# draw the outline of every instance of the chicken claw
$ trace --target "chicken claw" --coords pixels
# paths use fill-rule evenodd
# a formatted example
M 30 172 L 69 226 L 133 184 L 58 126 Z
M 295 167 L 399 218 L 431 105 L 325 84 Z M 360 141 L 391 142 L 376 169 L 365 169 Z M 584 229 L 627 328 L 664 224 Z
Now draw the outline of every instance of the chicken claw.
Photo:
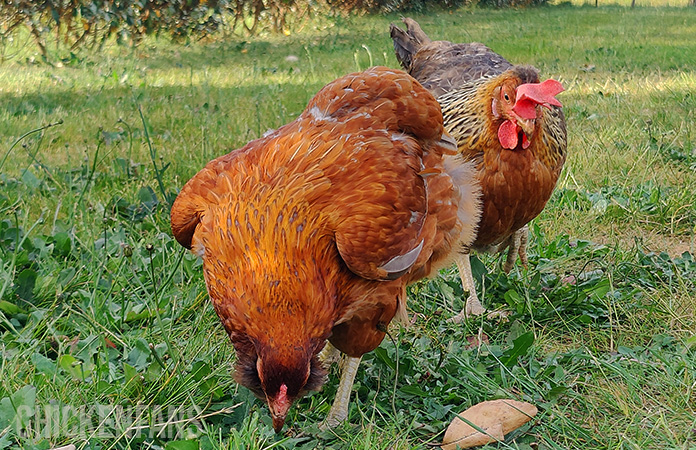
M 457 260 L 457 264 L 461 279 L 464 291 L 469 293 L 464 310 L 449 320 L 455 323 L 459 323 L 468 317 L 483 315 L 487 310 L 481 303 L 477 295 L 472 273 L 469 253 L 465 253 Z M 503 252 L 506 248 L 507 252 L 506 260 L 503 266 L 504 273 L 509 274 L 514 266 L 515 260 L 519 254 L 521 264 L 526 268 L 528 264 L 527 249 L 529 231 L 526 225 L 514 233 L 497 247 L 493 247 L 495 252 Z M 489 314 L 489 318 L 506 317 L 510 313 L 503 311 Z
M 477 296 L 470 261 L 470 254 L 467 252 L 462 254 L 456 261 L 462 282 L 463 288 L 465 292 L 468 292 L 468 297 L 466 301 L 465 309 L 455 316 L 448 320 L 452 322 L 459 323 L 471 316 L 479 316 L 485 313 L 486 309 L 481 303 Z
M 527 267 L 528 263 L 528 259 L 526 250 L 528 242 L 529 231 L 527 225 L 526 225 L 513 233 L 504 243 L 499 246 L 498 251 L 501 252 L 507 247 L 508 251 L 507 256 L 503 268 L 506 274 L 509 274 L 514 265 L 517 255 L 519 255 L 520 261 L 523 266 Z

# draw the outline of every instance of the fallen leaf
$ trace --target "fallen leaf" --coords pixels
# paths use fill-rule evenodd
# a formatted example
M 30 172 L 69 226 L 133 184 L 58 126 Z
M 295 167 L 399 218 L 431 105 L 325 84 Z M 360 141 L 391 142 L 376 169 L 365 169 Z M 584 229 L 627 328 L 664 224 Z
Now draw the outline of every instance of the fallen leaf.
M 533 404 L 507 399 L 501 399 L 479 403 L 471 407 L 458 415 L 447 428 L 441 449 L 446 450 L 454 450 L 458 447 L 462 449 L 484 445 L 489 443 L 503 440 L 505 435 L 521 426 L 537 414 L 537 408 Z

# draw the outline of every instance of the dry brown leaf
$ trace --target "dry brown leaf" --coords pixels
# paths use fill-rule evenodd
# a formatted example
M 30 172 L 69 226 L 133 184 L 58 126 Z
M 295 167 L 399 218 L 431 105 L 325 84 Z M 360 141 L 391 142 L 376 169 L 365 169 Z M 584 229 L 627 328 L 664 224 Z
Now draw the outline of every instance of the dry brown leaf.
M 507 399 L 500 399 L 479 403 L 461 413 L 452 421 L 445 434 L 441 449 L 446 450 L 455 450 L 458 446 L 462 449 L 478 446 L 497 441 L 502 441 L 505 435 L 521 426 L 537 414 L 537 409 L 533 404 Z M 460 418 L 460 417 L 480 428 L 483 432 L 479 431 Z

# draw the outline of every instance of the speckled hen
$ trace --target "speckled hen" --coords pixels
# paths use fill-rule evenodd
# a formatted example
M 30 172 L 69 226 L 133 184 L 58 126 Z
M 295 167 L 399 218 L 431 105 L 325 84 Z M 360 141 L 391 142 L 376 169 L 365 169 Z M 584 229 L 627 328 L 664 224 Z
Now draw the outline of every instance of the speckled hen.
M 415 21 L 405 17 L 406 31 L 392 25 L 390 29 L 397 58 L 406 70 L 435 95 L 442 107 L 445 129 L 456 139 L 460 153 L 464 159 L 475 163 L 483 194 L 483 210 L 473 248 L 482 251 L 508 251 L 504 271 L 510 272 L 518 253 L 523 264 L 527 263 L 526 246 L 528 235 L 527 224 L 543 210 L 554 189 L 566 158 L 567 139 L 566 126 L 561 104 L 555 97 L 564 89 L 557 80 L 547 80 L 540 83 L 538 70 L 534 67 L 514 65 L 481 43 L 456 44 L 448 41 L 432 41 Z M 476 293 L 467 250 L 457 261 L 464 288 L 469 294 L 465 309 L 453 319 L 460 320 L 468 314 L 479 315 L 485 311 Z

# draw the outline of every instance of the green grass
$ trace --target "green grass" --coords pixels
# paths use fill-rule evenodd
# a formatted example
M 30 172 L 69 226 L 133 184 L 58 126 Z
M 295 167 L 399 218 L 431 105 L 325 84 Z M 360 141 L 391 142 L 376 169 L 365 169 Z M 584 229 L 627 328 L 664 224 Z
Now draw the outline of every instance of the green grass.
M 199 262 L 170 238 L 168 203 L 185 181 L 211 159 L 295 118 L 321 86 L 341 75 L 379 63 L 396 67 L 387 30 L 398 16 L 317 19 L 295 34 L 182 46 L 151 40 L 136 50 L 112 47 L 100 55 L 53 53 L 60 65 L 39 64 L 33 47 L 19 40 L 4 50 L 16 56 L 0 68 L 0 448 L 44 449 L 72 443 L 84 448 L 126 448 L 141 444 L 156 448 L 430 448 L 457 412 L 486 399 L 509 397 L 536 403 L 541 413 L 497 448 L 688 449 L 696 447 L 696 260 L 696 95 L 696 8 L 567 6 L 515 11 L 470 9 L 415 17 L 433 38 L 483 42 L 515 62 L 533 64 L 567 86 L 562 96 L 569 128 L 569 157 L 557 190 L 545 211 L 533 222 L 529 269 L 516 268 L 508 277 L 499 271 L 499 259 L 486 255 L 474 260 L 475 275 L 486 283 L 485 303 L 513 311 L 508 322 L 473 321 L 456 326 L 444 321 L 461 308 L 463 294 L 454 269 L 410 289 L 411 327 L 396 327 L 378 350 L 366 356 L 356 381 L 349 424 L 329 432 L 316 427 L 328 410 L 337 385 L 334 372 L 323 390 L 297 403 L 284 435 L 274 435 L 266 407 L 232 380 L 233 351 L 207 299 Z M 60 430 L 46 422 L 46 413 L 66 407 Z M 489 342 L 470 348 L 467 340 L 481 328 Z M 164 426 L 171 415 L 180 422 Z

